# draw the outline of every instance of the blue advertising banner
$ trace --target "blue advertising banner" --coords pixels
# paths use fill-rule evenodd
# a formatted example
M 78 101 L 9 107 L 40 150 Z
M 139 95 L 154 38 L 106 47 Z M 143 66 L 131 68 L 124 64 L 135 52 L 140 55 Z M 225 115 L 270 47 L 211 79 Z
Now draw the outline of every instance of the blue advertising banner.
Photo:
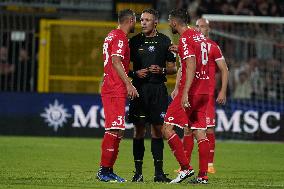
M 97 137 L 102 137 L 104 132 L 104 113 L 101 101 L 100 95 L 57 94 L 53 93 L 44 94 L 34 93 L 0 93 L 0 135 L 22 135 L 45 136 L 74 136 Z M 283 118 L 284 106 L 283 102 L 281 103 L 267 101 L 229 100 L 226 106 L 217 107 L 216 114 L 216 131 L 218 138 L 229 139 L 268 140 L 284 140 Z M 133 124 L 126 124 L 126 128 L 125 137 L 132 137 Z M 128 105 L 125 110 L 128 111 Z

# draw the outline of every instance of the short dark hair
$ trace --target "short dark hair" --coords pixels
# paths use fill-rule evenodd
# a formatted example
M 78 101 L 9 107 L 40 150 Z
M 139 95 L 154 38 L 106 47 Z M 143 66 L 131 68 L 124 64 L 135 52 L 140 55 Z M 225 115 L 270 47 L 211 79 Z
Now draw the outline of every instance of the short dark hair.
M 173 9 L 170 13 L 169 15 L 172 17 L 176 18 L 177 19 L 182 23 L 187 24 L 190 20 L 190 18 L 187 11 L 184 9 Z
M 123 9 L 125 10 L 121 10 L 118 14 L 118 22 L 120 23 L 124 22 L 127 18 L 132 17 L 136 16 L 135 15 L 134 11 L 133 11 L 130 9 Z
M 154 10 L 156 9 L 150 8 L 146 8 L 148 9 L 144 9 L 142 12 L 142 15 L 144 13 L 148 13 L 154 15 L 155 19 L 159 19 L 159 15 L 158 11 Z

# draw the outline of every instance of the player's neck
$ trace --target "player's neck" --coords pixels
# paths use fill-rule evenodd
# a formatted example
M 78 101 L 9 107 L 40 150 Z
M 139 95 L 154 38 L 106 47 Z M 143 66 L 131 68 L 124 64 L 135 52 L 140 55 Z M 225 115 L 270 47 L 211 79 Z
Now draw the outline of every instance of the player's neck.
M 120 25 L 119 24 L 118 29 L 122 30 L 125 34 L 126 35 L 130 34 L 129 33 L 129 31 L 128 27 L 127 27 L 123 25 Z
M 186 30 L 190 29 L 186 26 L 181 26 L 181 27 L 177 29 L 178 32 L 181 36 Z

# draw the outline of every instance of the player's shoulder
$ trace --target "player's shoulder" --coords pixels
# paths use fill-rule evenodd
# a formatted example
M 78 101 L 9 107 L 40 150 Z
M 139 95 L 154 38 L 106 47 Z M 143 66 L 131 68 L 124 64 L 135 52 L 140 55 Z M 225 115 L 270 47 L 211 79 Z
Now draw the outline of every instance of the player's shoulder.
M 183 33 L 181 36 L 182 37 L 186 37 L 191 39 L 197 36 L 203 36 L 203 34 L 193 28 L 189 28 L 184 32 Z
M 120 29 L 115 29 L 111 31 L 110 34 L 111 35 L 115 36 L 116 39 L 123 40 L 127 40 L 128 42 L 128 39 L 125 33 Z
M 207 42 L 211 44 L 211 45 L 218 46 L 219 46 L 216 42 L 209 38 L 207 38 Z

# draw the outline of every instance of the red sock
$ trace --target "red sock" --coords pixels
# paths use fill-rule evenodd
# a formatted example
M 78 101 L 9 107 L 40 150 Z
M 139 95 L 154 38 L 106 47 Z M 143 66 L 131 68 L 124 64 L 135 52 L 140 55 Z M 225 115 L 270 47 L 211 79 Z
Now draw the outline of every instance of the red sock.
M 209 156 L 208 163 L 212 163 L 213 165 L 214 158 L 215 142 L 215 133 L 209 133 L 208 132 L 207 137 L 209 141 L 209 144 L 210 148 L 209 146 L 210 151 L 209 152 Z
M 113 158 L 115 153 L 115 144 L 117 139 L 117 135 L 107 132 L 104 135 L 104 137 L 101 146 L 101 159 L 100 166 L 107 167 L 112 167 Z
M 191 156 L 194 145 L 194 139 L 193 135 L 185 135 L 183 139 L 183 145 L 185 154 L 188 159 L 189 163 L 191 162 Z
M 119 150 L 119 146 L 121 139 L 122 138 L 118 137 L 117 136 L 116 141 L 114 145 L 114 154 L 112 159 L 111 166 L 113 169 L 113 164 L 114 166 L 116 160 L 118 156 Z
M 199 150 L 198 148 L 199 154 L 199 174 L 206 174 L 208 169 L 208 164 L 209 148 L 209 141 L 207 138 L 205 139 L 198 140 L 198 146 Z
M 182 170 L 190 168 L 188 160 L 185 155 L 182 142 L 178 136 L 177 134 L 174 134 L 168 139 L 168 143 L 172 151 L 176 158 L 176 159 L 179 163 Z

